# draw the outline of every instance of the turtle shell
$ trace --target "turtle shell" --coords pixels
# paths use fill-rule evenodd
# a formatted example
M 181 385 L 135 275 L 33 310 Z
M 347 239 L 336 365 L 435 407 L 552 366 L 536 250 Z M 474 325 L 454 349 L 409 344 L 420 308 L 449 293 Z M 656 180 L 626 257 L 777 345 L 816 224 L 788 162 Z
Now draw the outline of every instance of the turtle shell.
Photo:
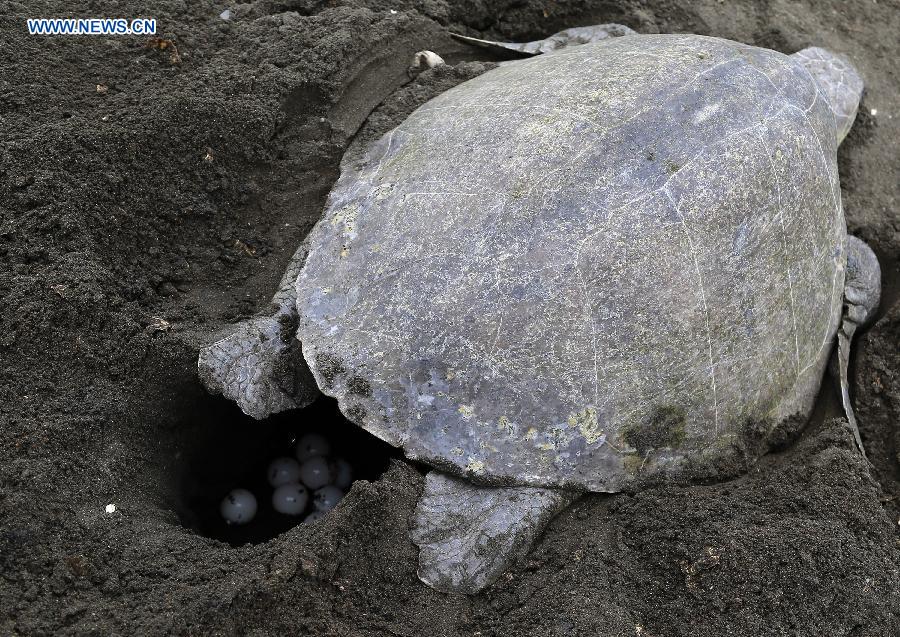
M 795 58 L 714 37 L 636 34 L 500 66 L 433 99 L 373 145 L 360 165 L 346 167 L 330 196 L 326 212 L 309 237 L 310 253 L 298 280 L 299 339 L 321 391 L 337 398 L 344 414 L 369 431 L 433 466 L 488 484 L 523 484 L 615 491 L 640 471 L 676 469 L 689 456 L 728 446 L 748 423 L 810 412 L 840 317 L 844 276 L 846 229 L 840 200 L 834 117 L 815 81 Z

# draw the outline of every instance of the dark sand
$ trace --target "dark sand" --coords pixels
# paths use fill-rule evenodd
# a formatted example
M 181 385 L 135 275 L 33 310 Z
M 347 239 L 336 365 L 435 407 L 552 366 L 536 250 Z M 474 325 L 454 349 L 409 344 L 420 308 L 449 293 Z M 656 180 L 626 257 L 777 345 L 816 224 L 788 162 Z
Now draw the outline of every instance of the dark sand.
M 900 311 L 896 265 L 900 252 L 900 4 L 890 0 L 839 2 L 635 0 L 620 2 L 373 0 L 366 2 L 263 0 L 233 7 L 230 23 L 217 17 L 228 4 L 199 1 L 60 3 L 0 1 L 0 447 L 0 635 L 394 635 L 883 636 L 900 635 L 900 468 Z M 850 229 L 872 244 L 883 260 L 888 288 L 880 321 L 860 340 L 854 375 L 861 430 L 874 467 L 861 460 L 842 421 L 822 418 L 738 477 L 713 467 L 702 484 L 664 485 L 629 494 L 587 497 L 556 519 L 526 561 L 477 598 L 446 596 L 420 585 L 407 527 L 422 481 L 421 469 L 396 460 L 379 481 L 357 483 L 340 508 L 319 524 L 295 527 L 267 542 L 237 548 L 186 529 L 184 476 L 213 440 L 227 439 L 248 449 L 274 425 L 240 420 L 231 407 L 206 395 L 196 377 L 196 351 L 221 326 L 264 308 L 291 253 L 319 215 L 346 146 L 375 106 L 389 100 L 370 120 L 365 136 L 387 129 L 428 96 L 484 70 L 490 56 L 450 41 L 447 31 L 526 40 L 571 26 L 619 21 L 644 32 L 691 32 L 721 36 L 789 52 L 814 44 L 850 54 L 868 84 L 858 120 L 840 152 L 843 199 Z M 147 38 L 29 38 L 24 16 L 153 15 L 177 50 L 146 47 Z M 426 73 L 397 94 L 413 51 L 434 48 L 459 67 Z

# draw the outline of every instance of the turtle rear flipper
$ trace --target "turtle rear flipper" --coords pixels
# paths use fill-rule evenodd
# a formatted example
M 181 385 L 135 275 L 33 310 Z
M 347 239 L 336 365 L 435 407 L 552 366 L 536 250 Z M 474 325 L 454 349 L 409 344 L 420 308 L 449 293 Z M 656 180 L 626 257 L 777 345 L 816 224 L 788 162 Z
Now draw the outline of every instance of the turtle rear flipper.
M 295 334 L 297 318 L 295 281 L 308 252 L 305 240 L 292 258 L 272 301 L 273 315 L 252 318 L 231 326 L 226 333 L 211 344 L 201 349 L 198 359 L 198 371 L 201 381 L 208 391 L 235 401 L 244 413 L 256 419 L 261 419 L 275 413 L 308 405 L 320 394 L 303 356 L 300 343 Z
M 490 487 L 478 486 L 433 470 L 426 477 L 424 492 L 416 509 L 414 526 L 409 535 L 420 550 L 418 575 L 423 582 L 440 591 L 468 594 L 475 594 L 489 585 L 512 564 L 529 552 L 534 542 L 551 519 L 578 497 L 578 493 L 535 487 Z
M 311 375 L 303 359 L 299 341 L 293 336 L 293 330 L 288 328 L 275 317 L 260 317 L 241 322 L 234 326 L 228 335 L 201 350 L 198 362 L 198 370 L 201 381 L 208 390 L 236 402 L 243 412 L 257 420 L 275 413 L 305 406 L 313 401 L 318 393 Z

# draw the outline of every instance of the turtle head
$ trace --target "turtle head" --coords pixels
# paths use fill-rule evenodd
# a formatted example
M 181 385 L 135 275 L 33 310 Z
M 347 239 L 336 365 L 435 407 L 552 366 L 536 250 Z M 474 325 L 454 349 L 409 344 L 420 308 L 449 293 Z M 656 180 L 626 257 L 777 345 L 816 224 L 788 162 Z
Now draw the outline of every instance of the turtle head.
M 837 143 L 841 142 L 849 131 L 855 118 L 863 90 L 863 81 L 861 75 L 847 58 L 818 47 L 808 47 L 792 55 L 809 71 L 820 87 L 834 115 L 835 120 Z

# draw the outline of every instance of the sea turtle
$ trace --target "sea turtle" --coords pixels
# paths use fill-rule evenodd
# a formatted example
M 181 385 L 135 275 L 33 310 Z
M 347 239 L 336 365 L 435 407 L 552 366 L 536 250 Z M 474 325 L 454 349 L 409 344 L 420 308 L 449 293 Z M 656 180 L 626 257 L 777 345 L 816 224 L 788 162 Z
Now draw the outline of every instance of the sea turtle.
M 792 415 L 809 416 L 838 333 L 838 368 L 845 409 L 855 429 L 847 386 L 847 358 L 854 329 L 874 314 L 881 280 L 877 260 L 866 244 L 846 234 L 835 153 L 856 115 L 863 80 L 847 59 L 815 47 L 789 55 L 713 37 L 690 35 L 638 35 L 626 27 L 601 25 L 522 45 L 486 44 L 536 55 L 503 64 L 434 98 L 374 144 L 361 161 L 346 161 L 321 219 L 296 254 L 274 301 L 275 313 L 246 321 L 200 353 L 199 372 L 208 389 L 226 395 L 254 418 L 306 404 L 320 392 L 335 397 L 346 418 L 430 466 L 411 535 L 420 548 L 420 578 L 440 590 L 473 593 L 487 585 L 526 550 L 549 519 L 585 491 L 615 492 L 650 476 L 661 479 L 740 446 L 749 422 L 765 437 L 776 423 Z M 434 64 L 441 58 L 429 53 L 416 58 Z

